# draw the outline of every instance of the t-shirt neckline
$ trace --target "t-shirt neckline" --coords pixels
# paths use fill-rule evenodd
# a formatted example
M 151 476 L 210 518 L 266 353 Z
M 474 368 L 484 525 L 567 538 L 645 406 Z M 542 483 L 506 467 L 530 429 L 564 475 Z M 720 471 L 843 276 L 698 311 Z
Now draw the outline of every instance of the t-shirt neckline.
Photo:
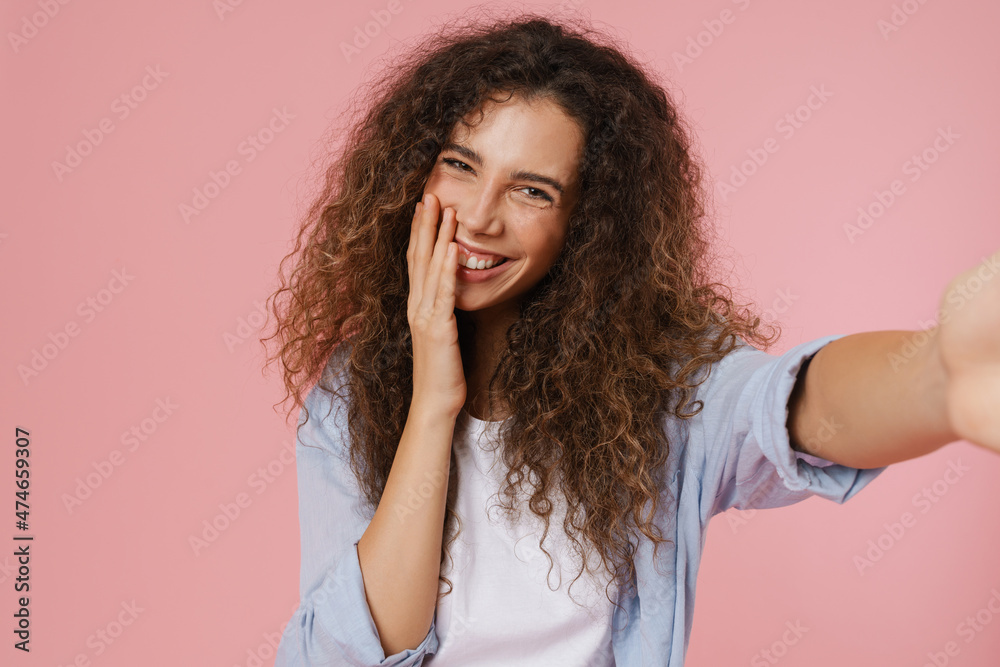
M 476 426 L 483 427 L 494 427 L 501 424 L 507 420 L 493 421 L 482 420 L 472 415 L 463 407 L 460 412 L 460 415 Z

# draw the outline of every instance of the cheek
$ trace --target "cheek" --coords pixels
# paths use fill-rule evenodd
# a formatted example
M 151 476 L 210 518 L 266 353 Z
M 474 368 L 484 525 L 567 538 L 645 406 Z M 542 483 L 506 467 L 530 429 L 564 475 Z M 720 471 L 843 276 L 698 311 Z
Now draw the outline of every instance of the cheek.
M 433 192 L 440 189 L 440 176 L 435 168 L 428 177 L 424 185 L 423 191 L 424 193 Z
M 558 256 L 563 245 L 563 235 L 547 233 L 540 233 L 536 230 L 530 239 L 526 239 L 525 244 L 525 248 L 530 248 L 530 252 L 534 257 L 537 262 L 548 265 L 553 263 Z
M 566 237 L 566 231 L 564 227 L 556 225 L 552 225 L 550 221 L 550 226 L 546 228 L 547 232 L 539 241 L 540 247 L 543 247 L 545 254 L 553 259 L 559 255 L 565 243 Z
M 440 193 L 445 194 L 452 190 L 456 182 L 454 178 L 449 177 L 440 166 L 435 166 L 432 170 L 427 179 L 424 186 L 424 192 L 430 192 L 435 194 Z

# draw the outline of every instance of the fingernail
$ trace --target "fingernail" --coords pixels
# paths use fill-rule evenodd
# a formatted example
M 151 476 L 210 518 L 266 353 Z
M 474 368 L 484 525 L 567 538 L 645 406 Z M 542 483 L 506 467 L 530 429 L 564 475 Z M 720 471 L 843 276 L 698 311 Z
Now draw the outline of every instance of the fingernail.
M 429 194 L 424 194 L 422 200 L 422 201 L 425 206 L 429 204 Z

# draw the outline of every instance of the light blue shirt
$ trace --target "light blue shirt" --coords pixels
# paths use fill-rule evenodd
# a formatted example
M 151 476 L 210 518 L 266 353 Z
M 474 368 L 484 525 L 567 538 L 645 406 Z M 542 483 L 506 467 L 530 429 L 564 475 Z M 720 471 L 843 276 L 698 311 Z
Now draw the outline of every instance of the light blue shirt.
M 764 509 L 790 505 L 815 495 L 843 504 L 887 468 L 855 469 L 791 449 L 786 423 L 788 400 L 801 364 L 827 343 L 843 335 L 830 335 L 796 345 L 781 355 L 772 355 L 742 343 L 714 366 L 694 397 L 705 404 L 701 412 L 690 420 L 662 417 L 670 445 L 670 482 L 655 520 L 662 534 L 674 543 L 660 543 L 655 564 L 650 541 L 640 533 L 635 560 L 637 594 L 628 599 L 624 586 L 613 617 L 612 645 L 617 667 L 682 667 L 692 628 L 697 574 L 710 518 L 728 509 Z M 326 392 L 313 388 L 304 401 L 311 417 L 301 431 L 296 446 L 301 540 L 300 604 L 284 629 L 274 667 L 333 665 L 415 667 L 439 648 L 434 621 L 422 641 L 414 648 L 385 656 L 367 602 L 356 547 L 375 511 L 365 508 L 360 490 L 347 461 L 345 409 Z

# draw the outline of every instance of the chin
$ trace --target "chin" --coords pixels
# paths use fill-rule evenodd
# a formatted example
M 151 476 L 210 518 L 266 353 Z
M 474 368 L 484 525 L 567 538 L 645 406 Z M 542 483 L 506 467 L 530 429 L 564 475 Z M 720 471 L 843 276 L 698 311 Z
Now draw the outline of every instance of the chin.
M 470 312 L 485 310 L 500 303 L 506 299 L 502 297 L 498 298 L 494 295 L 476 297 L 468 294 L 456 294 L 455 305 L 455 309 Z
M 474 300 L 464 299 L 456 299 L 455 308 L 456 310 L 460 310 L 466 312 L 473 312 L 485 309 L 491 305 L 491 303 Z

